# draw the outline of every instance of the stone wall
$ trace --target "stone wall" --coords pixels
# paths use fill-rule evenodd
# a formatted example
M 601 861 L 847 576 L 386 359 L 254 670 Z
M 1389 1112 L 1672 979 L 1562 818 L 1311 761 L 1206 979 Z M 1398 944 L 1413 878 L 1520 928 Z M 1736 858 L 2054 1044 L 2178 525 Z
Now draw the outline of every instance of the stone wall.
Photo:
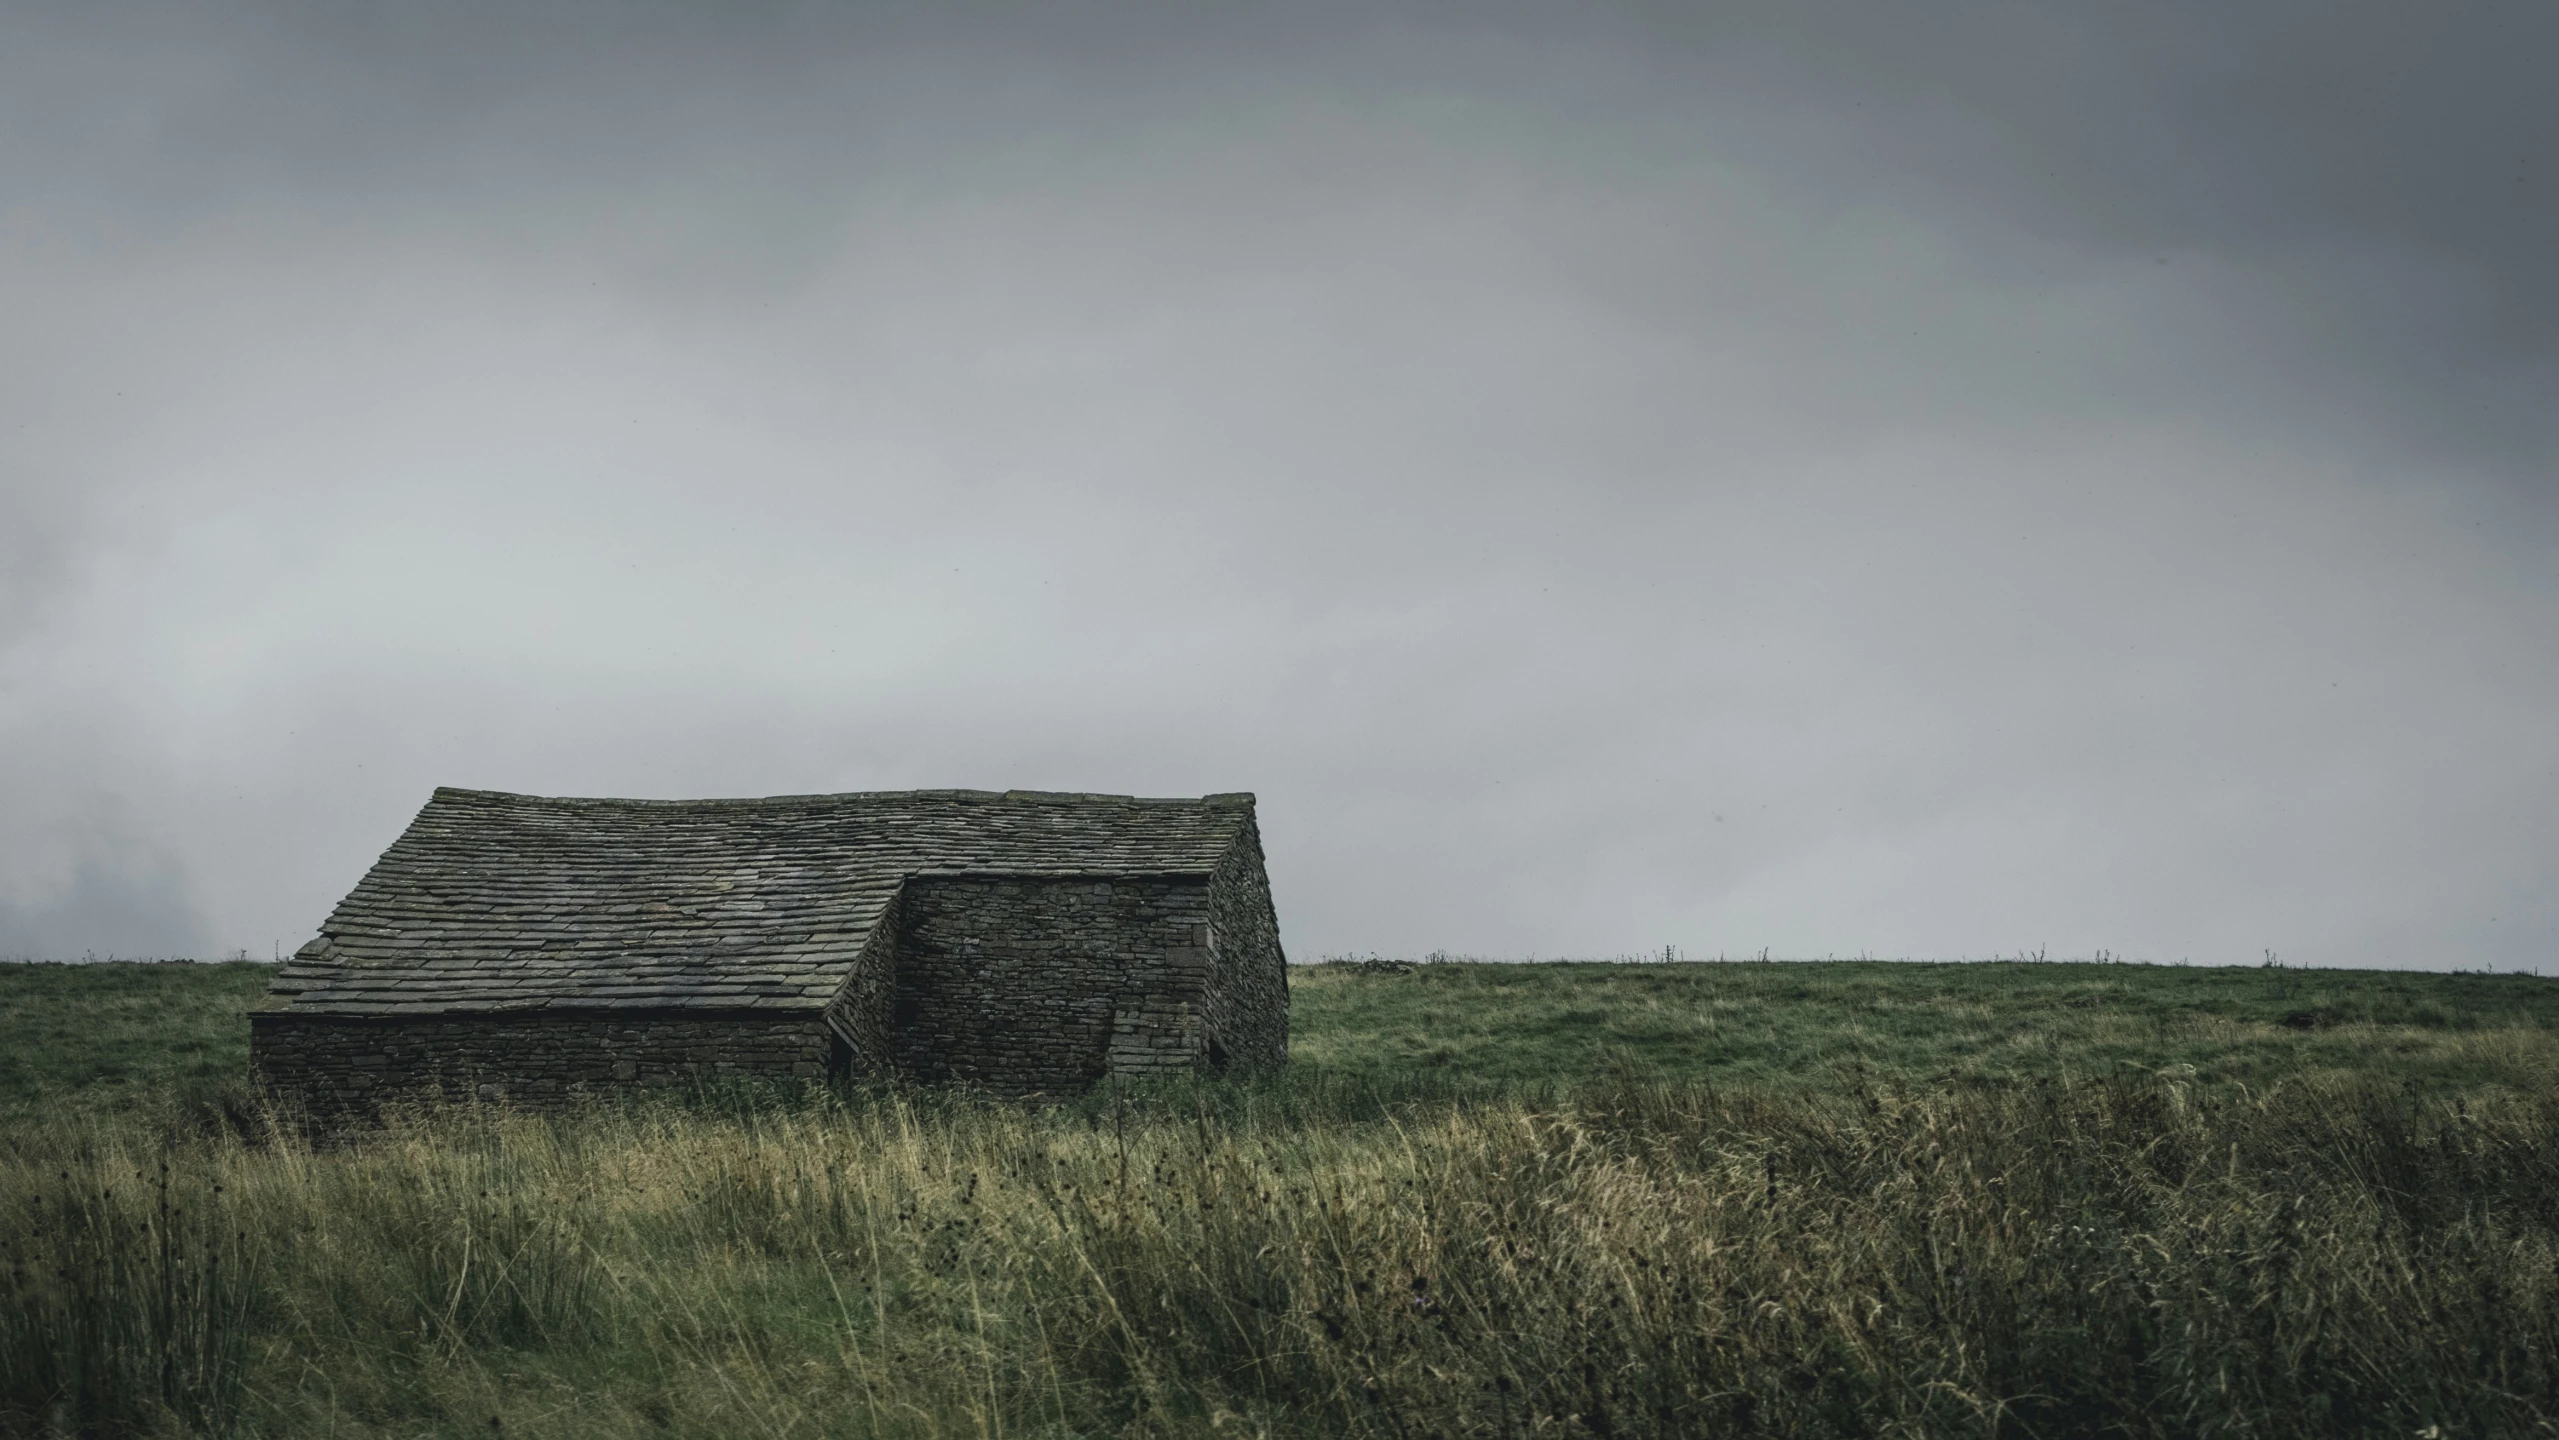
M 847 978 L 824 1009 L 824 1020 L 843 1044 L 846 1067 L 861 1074 L 884 1074 L 896 1069 L 890 1019 L 897 969 L 896 958 L 905 910 L 905 887 L 901 887 L 871 928 Z
M 1013 1091 L 1081 1089 L 1106 1074 L 1143 1074 L 1190 1069 L 1206 1056 L 1206 992 L 1209 982 L 1209 885 L 1204 877 L 925 876 L 910 879 L 902 899 L 889 1030 L 892 1064 L 921 1080 L 956 1079 Z
M 821 1079 L 839 1044 L 816 1016 L 629 1012 L 615 1015 L 478 1014 L 445 1017 L 349 1018 L 274 1013 L 252 1015 L 252 1073 L 280 1096 L 325 1120 L 361 1111 L 394 1097 L 501 1100 L 540 1108 L 556 1106 L 583 1092 L 714 1079 Z
M 1288 1053 L 1290 1010 L 1286 964 L 1256 828 L 1250 825 L 1212 877 L 1209 896 L 1213 965 L 1206 1016 L 1210 1042 L 1210 1059 L 1220 1068 L 1271 1068 L 1285 1064 Z

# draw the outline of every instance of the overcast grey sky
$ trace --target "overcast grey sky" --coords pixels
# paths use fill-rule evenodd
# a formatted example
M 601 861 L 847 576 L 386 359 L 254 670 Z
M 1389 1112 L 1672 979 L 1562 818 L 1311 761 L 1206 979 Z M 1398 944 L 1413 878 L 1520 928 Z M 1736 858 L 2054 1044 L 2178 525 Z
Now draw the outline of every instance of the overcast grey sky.
M 1334 952 L 2060 954 L 2436 967 L 2559 964 L 2559 49 L 2548 4 L 1686 4 L 1671 6 L 46 5 L 0 5 L 0 955 L 290 951 L 437 786 L 673 797 L 939 786 L 1256 793 L 1291 954 Z

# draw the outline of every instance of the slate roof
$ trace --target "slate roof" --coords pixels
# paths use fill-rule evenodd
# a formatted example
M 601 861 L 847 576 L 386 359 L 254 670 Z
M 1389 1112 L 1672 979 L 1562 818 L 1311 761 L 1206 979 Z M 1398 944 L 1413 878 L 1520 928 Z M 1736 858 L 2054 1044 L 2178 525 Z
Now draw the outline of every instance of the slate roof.
M 264 1010 L 303 1013 L 389 1015 L 536 1009 L 693 1008 L 811 1011 L 833 996 L 900 883 L 915 874 L 1185 875 L 1209 873 L 1252 823 L 1249 793 L 1169 800 L 1100 795 L 942 790 L 692 801 L 560 798 L 441 788 L 272 984 Z

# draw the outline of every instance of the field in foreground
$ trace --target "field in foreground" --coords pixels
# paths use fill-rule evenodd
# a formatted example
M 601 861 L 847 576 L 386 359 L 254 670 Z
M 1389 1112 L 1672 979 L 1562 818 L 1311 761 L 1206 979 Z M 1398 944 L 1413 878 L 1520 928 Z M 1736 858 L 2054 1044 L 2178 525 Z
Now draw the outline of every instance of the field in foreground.
M 2250 1435 L 2551 1433 L 2559 1413 L 2559 984 L 2518 977 L 2032 967 L 1730 966 L 1300 972 L 1295 1073 L 1271 1080 L 1114 1091 L 1044 1109 L 938 1094 L 731 1095 L 554 1120 L 475 1113 L 423 1116 L 355 1146 L 317 1151 L 263 1134 L 226 1082 L 256 970 L 0 973 L 0 1136 L 0 1430 L 229 1430 L 251 1434 L 1578 1435 L 1809 1434 Z

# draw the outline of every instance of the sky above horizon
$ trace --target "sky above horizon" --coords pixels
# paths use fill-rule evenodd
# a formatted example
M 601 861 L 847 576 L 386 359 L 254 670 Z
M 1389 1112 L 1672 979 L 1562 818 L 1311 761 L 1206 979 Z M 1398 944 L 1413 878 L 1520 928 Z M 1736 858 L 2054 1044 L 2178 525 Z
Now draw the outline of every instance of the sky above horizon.
M 1290 953 L 2092 955 L 2168 961 L 2517 968 L 2559 963 L 2559 373 L 2559 8 L 2270 3 L 1514 5 L 304 5 L 11 4 L 0 29 L 0 957 L 290 952 L 438 786 L 683 798 L 939 786 L 1178 794 L 1254 790 Z

